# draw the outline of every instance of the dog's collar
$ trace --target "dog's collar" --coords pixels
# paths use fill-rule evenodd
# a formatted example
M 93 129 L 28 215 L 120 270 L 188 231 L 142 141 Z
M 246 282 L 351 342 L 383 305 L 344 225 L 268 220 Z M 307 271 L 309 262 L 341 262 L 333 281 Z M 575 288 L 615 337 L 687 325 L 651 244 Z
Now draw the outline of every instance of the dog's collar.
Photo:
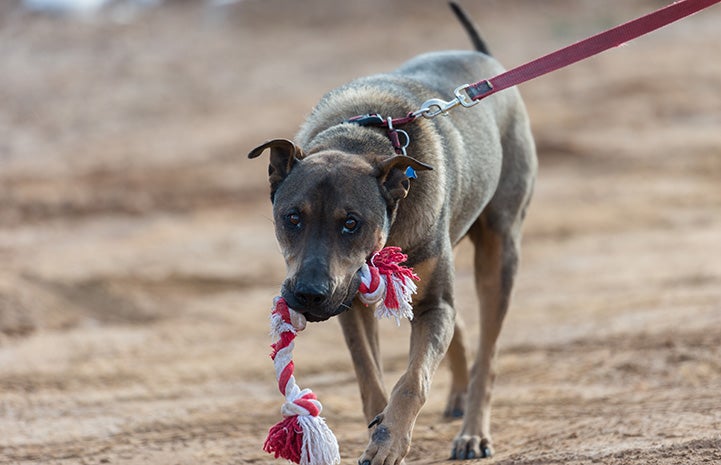
M 377 113 L 373 114 L 358 115 L 350 118 L 344 121 L 346 123 L 356 124 L 362 126 L 371 126 L 387 128 L 387 135 L 390 140 L 396 154 L 406 156 L 408 155 L 406 150 L 410 143 L 410 135 L 404 130 L 396 128 L 396 126 L 403 125 L 415 120 L 417 117 L 410 113 L 406 117 L 394 119 L 390 117 L 386 118 Z M 410 179 L 416 179 L 417 175 L 414 167 L 408 166 L 405 172 L 406 176 Z M 401 143 L 400 134 L 405 140 Z
M 409 123 L 417 118 L 411 114 L 401 118 L 393 118 L 389 117 L 385 118 L 379 114 L 369 114 L 353 116 L 343 122 L 355 124 L 362 126 L 366 126 L 383 127 L 387 129 L 387 135 L 390 140 L 396 154 L 407 156 L 406 150 L 410 143 L 410 138 L 407 132 L 396 127 Z M 409 167 L 412 175 L 409 175 L 410 178 L 415 178 L 415 171 Z

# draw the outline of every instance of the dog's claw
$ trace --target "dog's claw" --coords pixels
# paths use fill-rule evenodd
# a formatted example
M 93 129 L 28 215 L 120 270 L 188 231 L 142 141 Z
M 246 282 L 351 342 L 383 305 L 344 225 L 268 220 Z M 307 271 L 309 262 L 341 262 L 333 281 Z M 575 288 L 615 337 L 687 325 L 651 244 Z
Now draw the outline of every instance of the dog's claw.
M 469 460 L 489 458 L 493 455 L 491 447 L 488 440 L 484 439 L 479 443 L 472 440 L 470 441 L 456 441 L 451 451 L 451 455 L 449 460 Z
M 379 414 L 368 424 L 368 429 L 372 428 L 374 426 L 381 424 L 383 420 L 383 413 Z
M 365 460 L 361 462 L 360 460 L 358 463 L 358 465 L 371 465 L 371 461 L 369 460 Z

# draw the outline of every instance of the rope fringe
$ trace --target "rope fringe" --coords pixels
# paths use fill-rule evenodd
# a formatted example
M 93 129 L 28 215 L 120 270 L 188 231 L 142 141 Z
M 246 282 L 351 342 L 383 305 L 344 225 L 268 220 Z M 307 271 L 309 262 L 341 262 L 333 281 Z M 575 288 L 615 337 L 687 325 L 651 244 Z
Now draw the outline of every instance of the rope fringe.
M 366 305 L 377 304 L 375 314 L 376 318 L 384 318 L 395 319 L 397 325 L 400 325 L 401 318 L 413 319 L 412 300 L 412 296 L 417 290 L 417 285 L 412 281 L 418 281 L 419 277 L 415 274 L 411 268 L 399 265 L 407 260 L 407 255 L 403 254 L 399 247 L 386 247 L 374 255 L 360 270 L 361 282 L 359 289 L 359 299 Z

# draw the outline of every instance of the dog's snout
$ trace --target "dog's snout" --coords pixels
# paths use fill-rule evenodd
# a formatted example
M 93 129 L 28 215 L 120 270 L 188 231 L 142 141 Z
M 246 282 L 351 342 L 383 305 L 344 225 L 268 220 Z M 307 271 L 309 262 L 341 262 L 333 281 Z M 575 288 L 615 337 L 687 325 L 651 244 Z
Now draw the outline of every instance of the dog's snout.
M 304 307 L 318 306 L 324 303 L 327 299 L 329 295 L 329 290 L 327 286 L 304 284 L 300 284 L 295 287 L 294 296 L 298 302 Z

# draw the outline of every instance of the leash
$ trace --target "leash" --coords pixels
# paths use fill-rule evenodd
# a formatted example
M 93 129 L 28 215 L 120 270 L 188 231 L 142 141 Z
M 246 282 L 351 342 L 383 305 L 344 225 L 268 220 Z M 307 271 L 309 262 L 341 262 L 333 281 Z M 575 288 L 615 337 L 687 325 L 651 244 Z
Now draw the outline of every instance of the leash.
M 383 117 L 377 114 L 372 114 L 355 116 L 345 121 L 363 126 L 385 127 L 395 151 L 398 155 L 406 155 L 406 149 L 411 141 L 407 132 L 397 128 L 415 120 L 419 117 L 430 119 L 447 112 L 459 105 L 468 108 L 478 104 L 483 99 L 498 92 L 560 69 L 598 54 L 611 48 L 616 47 L 712 6 L 721 0 L 680 0 L 638 18 L 622 24 L 526 63 L 489 79 L 484 79 L 475 83 L 461 85 L 452 92 L 456 97 L 449 101 L 436 98 L 425 101 L 419 109 L 399 118 Z

